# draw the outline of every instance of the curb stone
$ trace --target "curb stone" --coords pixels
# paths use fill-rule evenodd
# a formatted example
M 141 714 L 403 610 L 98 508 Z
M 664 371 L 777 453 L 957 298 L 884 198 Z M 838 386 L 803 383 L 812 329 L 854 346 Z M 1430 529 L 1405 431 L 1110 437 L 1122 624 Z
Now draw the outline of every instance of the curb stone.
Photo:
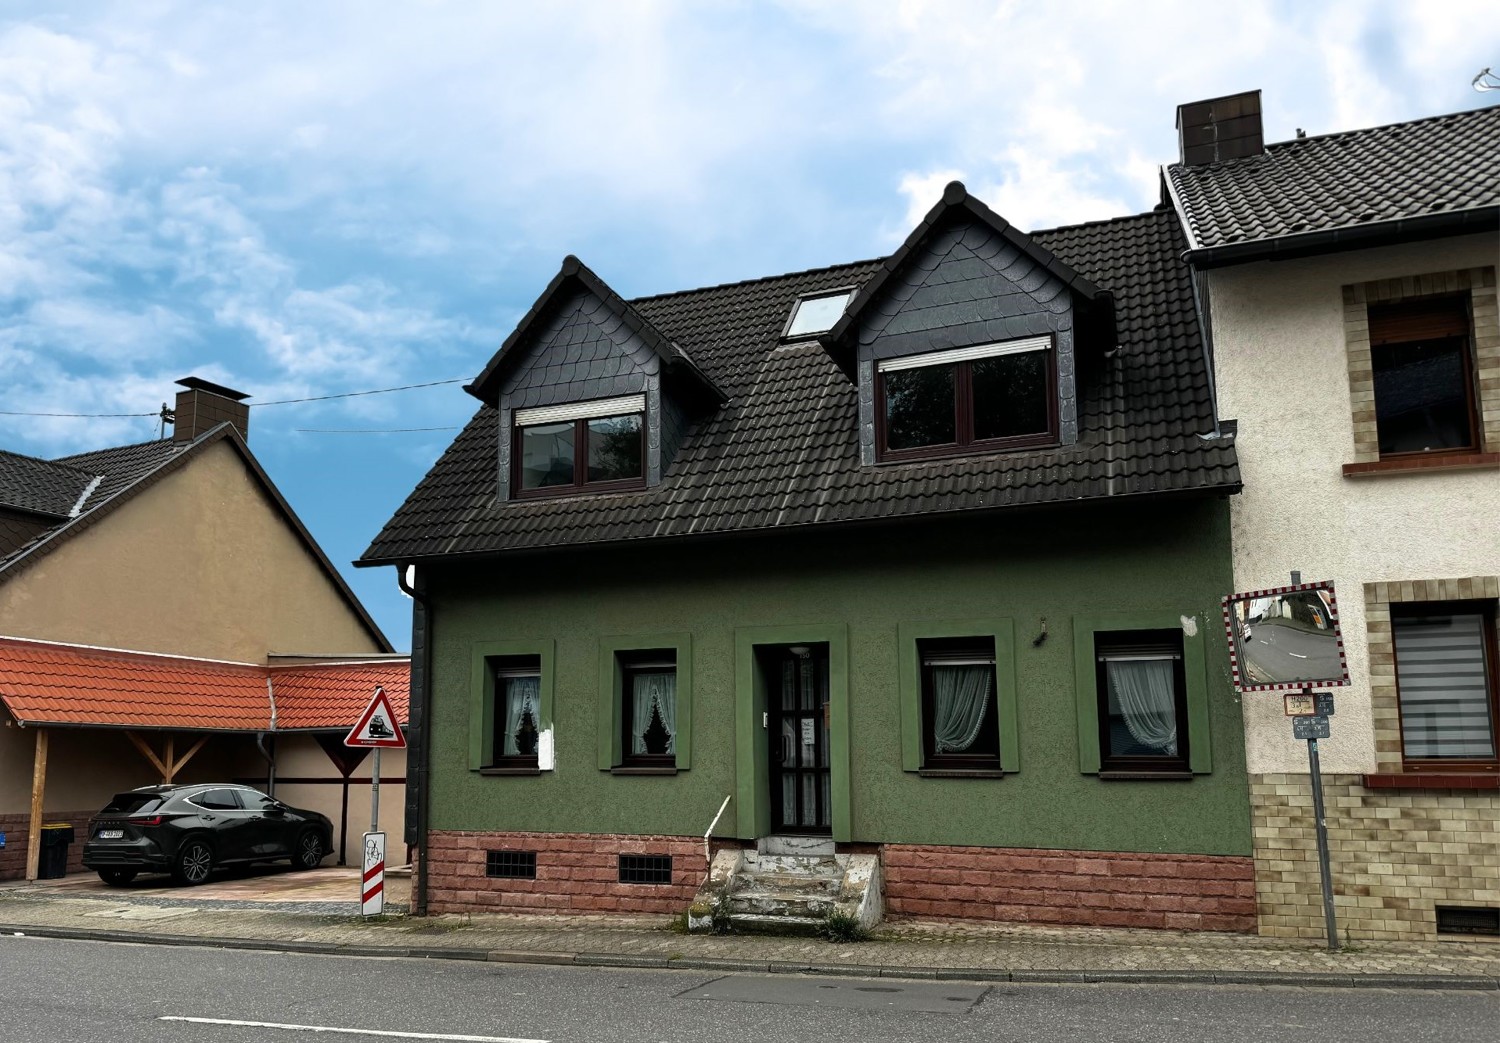
M 357 957 L 433 959 L 524 964 L 787 974 L 950 981 L 1005 982 L 1020 984 L 1200 984 L 1428 990 L 1500 991 L 1500 978 L 1484 975 L 1296 972 L 1292 971 L 1211 971 L 1047 970 L 991 968 L 945 968 L 851 964 L 815 964 L 792 961 L 751 961 L 727 959 L 463 948 L 355 945 L 338 943 L 136 933 L 127 931 L 0 924 L 0 935 L 118 943 L 215 948 Z

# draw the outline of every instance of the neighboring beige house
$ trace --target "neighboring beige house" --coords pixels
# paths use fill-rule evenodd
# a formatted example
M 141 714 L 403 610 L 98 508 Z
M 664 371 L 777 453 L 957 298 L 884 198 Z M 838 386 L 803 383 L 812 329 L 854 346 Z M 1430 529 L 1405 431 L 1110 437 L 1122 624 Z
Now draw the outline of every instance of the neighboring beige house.
M 1245 491 L 1231 502 L 1236 584 L 1243 591 L 1286 585 L 1290 571 L 1336 584 L 1352 687 L 1337 689 L 1331 737 L 1321 745 L 1340 933 L 1355 939 L 1426 939 L 1500 932 L 1500 716 L 1496 636 L 1500 575 L 1500 332 L 1496 304 L 1500 214 L 1500 107 L 1263 146 L 1258 92 L 1180 108 L 1183 160 L 1164 171 L 1170 197 L 1183 220 L 1211 337 L 1219 415 L 1234 418 Z M 1261 933 L 1286 937 L 1321 937 L 1323 929 L 1305 742 L 1294 740 L 1278 695 L 1246 694 L 1243 699 L 1252 800 Z
M 323 660 L 385 661 L 404 681 L 406 657 L 393 657 L 392 647 L 246 447 L 249 409 L 241 393 L 190 377 L 177 398 L 173 435 L 166 439 L 47 461 L 0 451 L 0 636 L 266 668 Z M 115 790 L 163 781 L 236 777 L 265 784 L 272 772 L 284 779 L 283 799 L 328 812 L 338 823 L 344 772 L 310 735 L 276 740 L 269 716 L 264 728 L 225 727 L 210 714 L 165 728 L 117 714 L 104 723 L 80 725 L 66 717 L 22 721 L 8 709 L 0 714 L 0 828 L 9 838 L 0 855 L 0 879 L 26 871 L 33 802 L 40 793 L 42 818 L 82 825 Z M 404 780 L 404 755 L 385 757 L 383 778 Z M 95 696 L 87 677 L 71 679 L 81 704 Z M 393 819 L 402 802 L 399 781 L 387 798 Z

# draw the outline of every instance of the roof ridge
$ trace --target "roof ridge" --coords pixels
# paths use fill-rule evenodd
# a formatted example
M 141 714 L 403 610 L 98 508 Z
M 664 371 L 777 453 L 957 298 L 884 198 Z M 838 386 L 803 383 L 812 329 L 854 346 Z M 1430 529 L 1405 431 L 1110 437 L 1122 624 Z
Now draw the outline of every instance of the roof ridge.
M 855 268 L 865 265 L 882 263 L 887 259 L 889 255 L 852 261 L 788 272 L 677 290 L 631 298 L 627 301 L 632 304 L 711 291 L 722 290 L 759 283 L 824 273 L 844 268 Z
M 1466 116 L 1489 113 L 1500 113 L 1500 103 L 1476 108 L 1445 113 L 1365 127 L 1324 133 L 1268 143 L 1265 148 L 1270 148 L 1302 144 L 1308 142 L 1343 137 L 1349 137 L 1406 127 Z
M 1159 214 L 1170 213 L 1170 209 L 1165 210 L 1160 207 L 1154 207 L 1145 211 L 1065 225 L 1060 225 L 1048 228 L 1036 229 L 1025 234 L 1033 237 L 1050 234 L 1115 224 L 1138 220 L 1144 218 L 1156 218 Z

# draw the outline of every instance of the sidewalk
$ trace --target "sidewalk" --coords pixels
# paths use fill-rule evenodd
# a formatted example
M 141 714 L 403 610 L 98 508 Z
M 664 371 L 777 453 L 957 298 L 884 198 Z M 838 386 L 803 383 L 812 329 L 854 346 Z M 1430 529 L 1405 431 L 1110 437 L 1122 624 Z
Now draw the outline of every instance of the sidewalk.
M 1486 942 L 1366 943 L 1332 955 L 1313 942 L 1292 942 L 1239 935 L 916 921 L 886 923 L 870 942 L 840 943 L 801 938 L 685 935 L 663 917 L 489 915 L 412 918 L 400 913 L 366 921 L 358 917 L 352 897 L 356 884 L 343 870 L 288 875 L 272 888 L 249 879 L 191 889 L 154 887 L 108 890 L 70 881 L 0 885 L 0 933 L 181 945 L 200 945 L 362 955 L 613 966 L 1028 982 L 1166 982 L 1477 989 L 1500 990 L 1500 944 Z M 391 880 L 399 902 L 404 881 Z

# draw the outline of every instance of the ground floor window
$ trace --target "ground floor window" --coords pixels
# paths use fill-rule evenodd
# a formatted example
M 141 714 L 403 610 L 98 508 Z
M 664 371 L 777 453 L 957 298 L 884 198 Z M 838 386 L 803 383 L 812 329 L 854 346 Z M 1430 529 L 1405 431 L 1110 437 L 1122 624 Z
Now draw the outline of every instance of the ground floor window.
M 995 647 L 993 637 L 919 639 L 918 645 L 922 674 L 922 704 L 924 768 L 977 768 L 994 770 L 1001 767 L 995 673 Z
M 1095 635 L 1096 675 L 1101 771 L 1188 771 L 1187 693 L 1184 674 L 1182 635 L 1181 630 L 1110 631 Z
M 494 687 L 496 703 L 493 715 L 492 759 L 490 767 L 537 768 L 541 728 L 540 724 L 541 664 L 538 656 L 505 656 L 494 659 L 495 678 Z
M 1496 612 L 1494 602 L 1398 603 L 1391 606 L 1391 630 L 1394 648 L 1403 755 L 1406 760 L 1442 765 L 1472 764 L 1493 765 L 1497 758 Z
M 675 740 L 677 732 L 677 667 L 675 650 L 669 648 L 638 652 L 618 652 L 620 660 L 622 722 L 624 733 L 621 738 L 622 758 L 623 766 L 672 766 L 675 761 Z

